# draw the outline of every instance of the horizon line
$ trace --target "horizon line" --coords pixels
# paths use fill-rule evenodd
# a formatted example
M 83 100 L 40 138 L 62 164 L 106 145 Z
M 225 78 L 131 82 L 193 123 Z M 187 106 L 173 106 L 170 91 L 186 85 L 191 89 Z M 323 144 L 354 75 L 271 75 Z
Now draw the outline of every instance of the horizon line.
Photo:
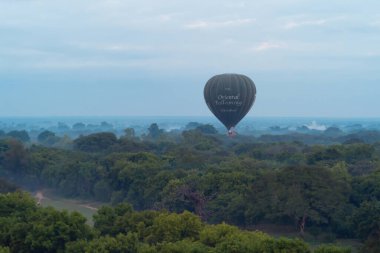
M 0 115 L 0 119 L 12 118 L 16 119 L 29 118 L 128 118 L 133 117 L 140 118 L 144 117 L 149 118 L 155 118 L 153 117 L 160 118 L 187 118 L 185 117 L 193 118 L 197 117 L 208 118 L 213 118 L 216 120 L 218 119 L 212 115 L 30 115 L 26 116 L 22 115 Z M 306 118 L 329 119 L 380 119 L 380 116 L 325 116 L 317 115 L 311 116 L 307 115 L 297 116 L 287 116 L 265 115 L 256 115 L 258 116 L 246 115 L 242 120 L 249 118 Z

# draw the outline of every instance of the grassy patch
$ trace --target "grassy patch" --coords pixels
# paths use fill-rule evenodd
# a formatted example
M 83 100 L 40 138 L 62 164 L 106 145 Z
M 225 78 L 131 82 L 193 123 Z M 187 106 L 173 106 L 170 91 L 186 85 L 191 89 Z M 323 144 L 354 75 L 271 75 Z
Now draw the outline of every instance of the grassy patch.
M 93 202 L 86 201 L 82 200 L 69 199 L 61 197 L 55 195 L 50 192 L 44 191 L 43 193 L 43 197 L 40 201 L 42 206 L 46 207 L 50 206 L 58 210 L 76 211 L 80 213 L 84 216 L 85 216 L 89 225 L 93 225 L 93 215 L 97 212 L 97 208 L 101 206 L 101 203 Z

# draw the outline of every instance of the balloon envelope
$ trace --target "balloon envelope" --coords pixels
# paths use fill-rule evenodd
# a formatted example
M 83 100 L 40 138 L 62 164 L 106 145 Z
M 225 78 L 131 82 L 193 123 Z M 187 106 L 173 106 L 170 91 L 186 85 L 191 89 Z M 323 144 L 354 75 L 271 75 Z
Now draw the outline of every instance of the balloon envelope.
M 212 113 L 223 123 L 228 130 L 237 125 L 249 111 L 253 105 L 256 97 L 256 89 L 255 85 L 251 79 L 244 75 L 236 74 L 222 74 L 212 77 L 206 84 L 204 90 L 204 97 L 207 104 Z

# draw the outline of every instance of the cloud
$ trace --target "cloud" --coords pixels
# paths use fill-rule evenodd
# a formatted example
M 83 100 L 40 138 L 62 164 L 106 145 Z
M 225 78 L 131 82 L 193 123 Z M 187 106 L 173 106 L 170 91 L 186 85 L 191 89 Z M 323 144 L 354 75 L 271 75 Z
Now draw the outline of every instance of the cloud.
M 221 28 L 228 27 L 245 25 L 253 23 L 257 20 L 249 18 L 248 18 L 244 19 L 236 19 L 221 21 L 203 21 L 205 20 L 191 22 L 185 25 L 185 28 L 190 29 L 202 29 Z
M 375 21 L 370 23 L 371 28 L 372 27 L 375 27 L 380 28 L 380 19 L 379 21 Z
M 326 19 L 317 19 L 315 20 L 294 21 L 291 21 L 287 22 L 284 26 L 285 29 L 293 29 L 298 27 L 307 26 L 321 26 L 327 23 L 328 20 Z
M 57 53 L 45 50 L 41 50 L 32 48 L 16 48 L 18 47 L 13 48 L 7 47 L 3 47 L 5 48 L 0 48 L 0 55 L 6 55 L 14 57 L 18 56 L 21 57 L 34 57 L 50 55 L 59 55 L 59 53 Z
M 122 52 L 122 51 L 126 52 L 133 51 L 144 51 L 149 49 L 148 47 L 140 46 L 131 45 L 125 44 L 111 44 L 109 45 L 105 45 L 102 47 L 98 47 L 101 49 L 108 51 L 117 51 Z
M 148 60 L 124 60 L 120 61 L 116 60 L 107 60 L 101 59 L 97 60 L 81 59 L 47 59 L 40 62 L 35 62 L 29 65 L 28 68 L 41 69 L 93 69 L 97 68 L 101 69 L 108 68 L 114 68 L 121 67 L 119 68 L 138 67 L 142 67 L 147 65 L 151 62 Z
M 148 46 L 134 44 L 124 43 L 103 43 L 83 42 L 71 42 L 67 44 L 69 45 L 80 49 L 98 50 L 102 51 L 106 51 L 113 52 L 111 51 L 118 52 L 139 52 L 152 50 L 152 48 Z
M 173 16 L 173 14 L 160 14 L 162 15 L 158 15 L 158 20 L 162 22 L 167 22 L 172 20 Z
M 286 47 L 282 44 L 269 42 L 263 42 L 261 43 L 257 46 L 253 48 L 253 50 L 259 52 L 266 51 L 272 49 L 277 49 Z
M 245 2 L 228 2 L 224 5 L 227 7 L 232 8 L 243 8 L 247 6 L 247 3 Z
M 301 27 L 310 26 L 322 26 L 327 25 L 327 24 L 332 22 L 342 20 L 347 18 L 344 16 L 335 16 L 337 17 L 324 18 L 314 19 L 294 20 L 289 21 L 285 23 L 284 28 L 289 30 Z

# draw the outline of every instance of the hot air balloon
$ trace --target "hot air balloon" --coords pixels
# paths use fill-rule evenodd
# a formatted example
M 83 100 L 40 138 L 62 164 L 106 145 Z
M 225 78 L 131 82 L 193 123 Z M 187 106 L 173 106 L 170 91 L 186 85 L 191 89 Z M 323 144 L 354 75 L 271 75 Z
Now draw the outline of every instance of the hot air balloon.
M 240 122 L 249 111 L 253 105 L 256 97 L 256 89 L 255 85 L 251 79 L 244 75 L 238 74 L 221 74 L 213 77 L 207 82 L 204 88 L 204 96 L 206 103 L 211 111 L 224 125 L 227 129 L 230 136 L 235 135 L 234 128 Z

